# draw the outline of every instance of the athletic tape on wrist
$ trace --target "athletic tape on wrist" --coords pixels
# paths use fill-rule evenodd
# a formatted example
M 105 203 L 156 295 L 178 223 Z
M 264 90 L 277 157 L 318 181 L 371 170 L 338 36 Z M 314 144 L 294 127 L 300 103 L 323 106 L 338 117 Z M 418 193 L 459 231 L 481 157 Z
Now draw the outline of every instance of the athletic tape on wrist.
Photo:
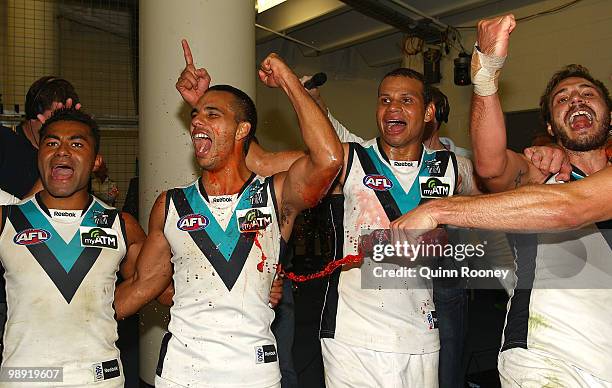
M 493 55 L 488 55 L 481 52 L 475 43 L 471 61 L 471 71 L 472 83 L 474 86 L 474 93 L 480 96 L 487 96 L 495 94 L 498 88 L 498 82 L 500 71 L 504 64 L 506 57 L 501 57 Z

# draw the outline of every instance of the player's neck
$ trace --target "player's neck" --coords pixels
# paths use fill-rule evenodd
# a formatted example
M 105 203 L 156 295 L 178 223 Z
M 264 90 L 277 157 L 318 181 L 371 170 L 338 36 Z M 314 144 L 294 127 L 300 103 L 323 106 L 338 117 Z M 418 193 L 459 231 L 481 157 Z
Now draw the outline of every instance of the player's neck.
M 604 147 L 600 147 L 600 148 L 593 150 L 581 152 L 569 150 L 567 150 L 569 158 L 571 164 L 577 167 L 586 174 L 591 175 L 605 168 L 608 164 L 608 159 Z
M 388 144 L 383 140 L 381 141 L 381 145 L 383 149 L 389 160 L 406 161 L 420 160 L 422 151 L 422 144 L 419 138 L 407 144 L 402 146 L 392 146 Z
M 68 197 L 55 197 L 45 190 L 40 192 L 40 198 L 46 207 L 50 209 L 71 210 L 82 210 L 86 206 L 89 201 L 90 195 L 86 189 L 79 191 Z
M 426 139 L 423 140 L 423 143 L 428 149 L 433 150 L 445 150 L 446 148 L 442 142 L 440 140 L 438 133 L 438 131 L 434 131 L 430 137 Z
M 202 175 L 202 183 L 208 195 L 225 195 L 238 193 L 250 176 L 253 173 L 247 168 L 244 157 L 241 158 L 230 160 L 220 168 L 217 168 L 213 170 L 203 170 Z

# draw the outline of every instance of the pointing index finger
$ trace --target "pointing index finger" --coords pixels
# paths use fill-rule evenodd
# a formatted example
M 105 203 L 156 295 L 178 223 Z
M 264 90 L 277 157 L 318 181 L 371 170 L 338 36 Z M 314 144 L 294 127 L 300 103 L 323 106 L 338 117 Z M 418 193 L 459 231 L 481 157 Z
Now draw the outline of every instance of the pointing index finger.
M 193 65 L 193 59 L 191 51 L 188 43 L 186 39 L 182 39 L 181 41 L 185 59 L 186 65 Z

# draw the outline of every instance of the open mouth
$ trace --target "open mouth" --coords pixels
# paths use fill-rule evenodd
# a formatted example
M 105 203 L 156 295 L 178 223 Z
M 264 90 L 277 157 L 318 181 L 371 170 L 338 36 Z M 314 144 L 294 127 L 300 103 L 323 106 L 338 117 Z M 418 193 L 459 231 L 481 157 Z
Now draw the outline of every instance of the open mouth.
M 402 131 L 403 131 L 407 124 L 405 121 L 397 119 L 391 119 L 385 121 L 385 131 L 392 134 L 394 133 L 398 133 Z
M 192 135 L 192 139 L 195 149 L 197 155 L 202 155 L 206 153 L 211 149 L 212 145 L 212 139 L 206 133 L 202 132 L 194 132 Z
M 591 127 L 593 123 L 593 113 L 588 110 L 584 109 L 580 109 L 575 111 L 570 114 L 568 120 L 570 127 L 574 130 L 578 130 Z
M 73 168 L 71 166 L 64 164 L 60 164 L 53 167 L 52 170 L 51 174 L 53 179 L 56 180 L 67 180 L 71 178 L 73 176 L 74 172 Z

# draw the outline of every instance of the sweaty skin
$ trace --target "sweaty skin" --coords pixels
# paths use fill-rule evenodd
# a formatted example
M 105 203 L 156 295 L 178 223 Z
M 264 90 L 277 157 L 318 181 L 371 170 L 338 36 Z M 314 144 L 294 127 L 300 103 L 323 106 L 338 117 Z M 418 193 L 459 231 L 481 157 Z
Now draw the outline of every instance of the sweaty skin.
M 310 152 L 291 164 L 288 171 L 274 175 L 273 182 L 280 213 L 280 228 L 283 239 L 289 240 L 295 216 L 304 209 L 313 206 L 325 195 L 340 169 L 343 156 L 342 147 L 328 120 L 304 89 L 295 75 L 277 55 L 271 54 L 262 62 L 259 72 L 260 79 L 266 86 L 282 89 L 294 106 L 304 141 Z M 237 120 L 234 96 L 227 91 L 211 90 L 203 93 L 195 105 L 192 115 L 191 131 L 196 159 L 202 170 L 201 181 L 209 195 L 224 195 L 237 193 L 251 174 L 244 153 L 244 144 L 250 132 L 250 122 Z M 170 245 L 164 234 L 164 209 L 166 192 L 159 196 L 152 209 L 149 224 L 149 235 L 139 256 L 135 274 L 117 288 L 115 306 L 119 319 L 132 314 L 149 301 L 161 294 L 170 284 L 172 273 Z M 208 72 L 201 81 L 203 72 L 193 71 L 193 59 L 185 41 L 183 45 L 186 64 L 187 77 L 181 77 L 177 83 L 177 89 L 189 97 L 197 96 L 210 82 Z M 193 89 L 197 84 L 199 92 L 185 92 L 187 79 L 194 74 L 200 78 L 191 83 Z

